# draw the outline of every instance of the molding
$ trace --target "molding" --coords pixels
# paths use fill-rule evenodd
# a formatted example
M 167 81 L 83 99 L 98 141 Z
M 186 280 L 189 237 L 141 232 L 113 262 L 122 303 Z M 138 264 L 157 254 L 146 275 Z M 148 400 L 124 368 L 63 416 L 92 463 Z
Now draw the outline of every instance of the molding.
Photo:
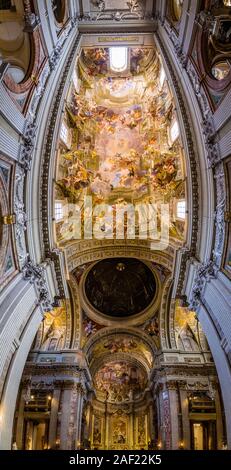
M 199 177 L 197 169 L 197 160 L 193 140 L 191 128 L 191 123 L 186 108 L 185 101 L 182 90 L 179 84 L 179 79 L 176 75 L 171 61 L 164 44 L 158 32 L 154 35 L 159 45 L 161 52 L 166 64 L 171 77 L 173 87 L 175 91 L 183 121 L 187 144 L 187 150 L 189 158 L 191 174 L 192 194 L 192 227 L 190 247 L 184 249 L 182 253 L 180 270 L 176 294 L 178 298 L 181 297 L 185 280 L 186 269 L 188 260 L 196 255 L 198 239 L 199 217 L 198 215 L 199 207 L 198 201 L 199 197 L 199 190 L 198 181 Z
M 56 250 L 52 250 L 50 246 L 49 233 L 49 227 L 48 229 L 49 219 L 48 189 L 49 183 L 49 170 L 52 150 L 53 136 L 58 114 L 61 99 L 71 65 L 75 55 L 77 47 L 80 41 L 81 36 L 78 34 L 70 51 L 66 60 L 55 99 L 48 118 L 48 132 L 44 149 L 41 189 L 42 198 L 41 202 L 43 243 L 44 243 L 45 256 L 52 258 L 54 262 L 57 275 L 57 279 L 60 297 L 64 297 L 65 293 L 61 271 L 60 260 Z
M 38 302 L 44 313 L 50 311 L 53 307 L 51 301 L 50 295 L 48 290 L 47 283 L 45 275 L 46 270 L 44 266 L 40 265 L 34 265 L 32 261 L 28 258 L 24 264 L 22 268 L 22 272 L 24 280 L 28 281 L 32 284 L 34 284 L 38 293 Z
M 198 266 L 194 280 L 194 282 L 191 295 L 189 308 L 198 312 L 198 310 L 202 301 L 202 296 L 207 282 L 209 282 L 211 278 L 216 278 L 218 273 L 218 268 L 213 261 L 209 261 L 206 263 L 204 263 Z

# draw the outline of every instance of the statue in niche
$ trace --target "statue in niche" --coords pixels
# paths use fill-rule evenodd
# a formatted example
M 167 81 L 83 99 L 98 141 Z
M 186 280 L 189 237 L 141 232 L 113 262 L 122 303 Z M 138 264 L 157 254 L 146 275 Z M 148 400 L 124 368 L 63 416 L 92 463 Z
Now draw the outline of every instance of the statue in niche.
M 179 332 L 178 337 L 178 346 L 186 351 L 198 351 L 199 349 L 199 347 L 197 341 L 193 332 L 187 322 L 181 329 Z
M 95 444 L 100 444 L 101 442 L 101 431 L 100 433 L 98 426 L 96 429 L 95 427 L 93 438 Z

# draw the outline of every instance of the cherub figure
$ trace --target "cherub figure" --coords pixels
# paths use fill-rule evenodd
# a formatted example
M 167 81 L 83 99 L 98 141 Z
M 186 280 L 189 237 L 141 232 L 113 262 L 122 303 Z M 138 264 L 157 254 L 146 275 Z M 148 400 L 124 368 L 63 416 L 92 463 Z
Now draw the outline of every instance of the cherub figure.
M 139 8 L 139 6 L 140 6 L 138 1 L 136 0 L 129 0 L 131 1 L 127 2 L 127 4 L 130 10 L 130 12 L 133 12 Z

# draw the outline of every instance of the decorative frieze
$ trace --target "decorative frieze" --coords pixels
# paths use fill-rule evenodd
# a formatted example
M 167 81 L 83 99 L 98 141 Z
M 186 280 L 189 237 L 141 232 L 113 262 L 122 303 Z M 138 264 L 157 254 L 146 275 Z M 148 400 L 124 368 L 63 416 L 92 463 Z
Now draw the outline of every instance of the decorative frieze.
M 47 282 L 45 276 L 45 267 L 40 265 L 34 265 L 32 261 L 28 258 L 22 268 L 23 278 L 34 284 L 38 293 L 38 301 L 44 312 L 51 311 L 53 307 L 50 296 L 47 286 Z
M 27 32 L 31 32 L 40 24 L 40 20 L 38 16 L 33 12 L 32 12 L 30 0 L 23 0 L 24 8 L 24 16 L 25 26 L 24 30 Z
M 25 129 L 24 133 L 22 137 L 23 143 L 21 151 L 20 159 L 20 163 L 23 168 L 25 171 L 30 170 L 31 166 L 31 163 L 34 147 L 36 136 L 36 126 L 34 122 L 28 122 Z
M 185 278 L 187 263 L 190 257 L 195 256 L 197 243 L 199 219 L 198 214 L 199 205 L 198 202 L 199 197 L 198 188 L 198 184 L 199 176 L 197 170 L 197 160 L 193 140 L 191 128 L 192 128 L 188 115 L 185 103 L 179 83 L 179 81 L 175 74 L 175 72 L 165 46 L 162 41 L 158 33 L 156 35 L 164 58 L 168 68 L 178 101 L 179 106 L 184 123 L 186 139 L 191 171 L 192 191 L 192 222 L 191 245 L 189 249 L 185 249 L 181 257 L 181 264 L 177 290 L 177 295 L 179 298 L 182 294 L 183 286 Z
M 217 266 L 221 267 L 225 238 L 226 229 L 225 226 L 225 220 L 226 198 L 226 183 L 225 179 L 224 166 L 222 161 L 215 168 L 214 172 L 214 176 L 216 189 L 216 208 L 214 216 L 216 229 L 214 245 L 213 254 L 213 259 Z
M 30 102 L 29 113 L 32 119 L 34 118 L 40 101 L 44 93 L 47 81 L 51 71 L 50 68 L 48 60 L 45 65 L 39 78 L 39 80 L 36 84 L 36 87 Z
M 63 46 L 66 40 L 69 35 L 71 29 L 76 25 L 77 19 L 72 19 L 64 30 L 59 39 L 49 58 L 49 63 L 50 69 L 51 71 L 55 69 L 59 61 L 61 54 L 62 54 Z
M 200 305 L 203 292 L 207 282 L 212 278 L 216 277 L 218 272 L 218 268 L 214 262 L 210 260 L 206 263 L 201 264 L 197 269 L 196 275 L 194 280 L 194 284 L 192 290 L 190 302 L 190 308 L 196 311 L 197 311 Z
M 14 227 L 15 235 L 17 251 L 19 266 L 21 267 L 25 260 L 27 255 L 25 239 L 25 235 L 26 225 L 27 219 L 24 206 L 24 188 L 25 170 L 21 166 L 17 165 L 16 168 L 15 177 L 14 200 L 15 226 Z
M 208 164 L 209 168 L 214 168 L 220 161 L 220 154 L 218 144 L 216 139 L 217 135 L 214 124 L 213 116 L 210 110 L 209 111 L 208 107 L 204 113 L 203 122 L 202 120 L 203 128 L 203 133 L 205 138 L 205 142 L 207 153 Z
M 80 35 L 78 35 L 74 42 L 71 50 L 65 63 L 61 80 L 59 84 L 53 105 L 50 114 L 48 121 L 48 131 L 45 148 L 44 149 L 44 158 L 43 165 L 42 186 L 41 190 L 42 198 L 41 202 L 42 206 L 43 239 L 45 254 L 49 258 L 51 255 L 51 250 L 49 238 L 48 222 L 49 220 L 48 209 L 48 205 L 49 167 L 51 159 L 52 145 L 53 140 L 54 136 L 54 131 L 59 109 L 60 105 L 60 102 L 64 88 L 71 64 L 75 55 L 77 47 L 79 43 L 80 39 Z M 60 295 L 63 295 L 64 291 L 63 280 L 59 258 L 54 252 L 55 260 L 55 267 L 56 271 L 59 290 Z

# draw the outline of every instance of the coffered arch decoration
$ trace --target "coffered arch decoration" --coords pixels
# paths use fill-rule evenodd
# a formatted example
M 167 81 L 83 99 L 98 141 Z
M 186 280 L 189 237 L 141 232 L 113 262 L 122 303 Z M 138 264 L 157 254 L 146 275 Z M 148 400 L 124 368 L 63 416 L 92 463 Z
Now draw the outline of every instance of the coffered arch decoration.
M 99 331 L 92 337 L 88 340 L 83 349 L 90 365 L 91 365 L 96 358 L 107 356 L 112 359 L 114 358 L 114 354 L 121 353 L 127 354 L 143 361 L 150 368 L 153 366 L 157 350 L 157 346 L 148 335 L 146 332 L 137 328 L 125 327 L 127 328 L 121 326 L 120 328 L 105 328 Z
M 131 241 L 126 240 L 122 244 L 120 240 L 86 240 L 84 241 L 78 241 L 70 244 L 64 248 L 66 256 L 69 272 L 74 271 L 77 267 L 86 263 L 95 262 L 102 259 L 113 257 L 133 257 L 138 259 L 142 259 L 147 262 L 153 262 L 162 265 L 171 272 L 173 267 L 175 248 L 170 246 L 164 251 L 158 251 L 150 250 L 150 242 L 143 240 L 137 240 Z

